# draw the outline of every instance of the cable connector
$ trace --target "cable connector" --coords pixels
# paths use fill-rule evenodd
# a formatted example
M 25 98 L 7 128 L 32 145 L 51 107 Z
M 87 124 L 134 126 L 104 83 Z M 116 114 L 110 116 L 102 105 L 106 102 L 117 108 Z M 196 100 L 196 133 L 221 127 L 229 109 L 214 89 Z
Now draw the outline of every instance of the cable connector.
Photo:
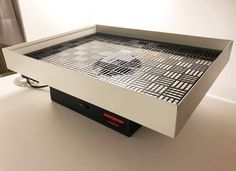
M 25 80 L 26 78 L 27 83 L 33 88 L 43 88 L 48 87 L 48 85 L 34 85 L 34 83 L 38 83 L 37 84 L 40 82 L 38 81 L 23 75 L 21 75 Z

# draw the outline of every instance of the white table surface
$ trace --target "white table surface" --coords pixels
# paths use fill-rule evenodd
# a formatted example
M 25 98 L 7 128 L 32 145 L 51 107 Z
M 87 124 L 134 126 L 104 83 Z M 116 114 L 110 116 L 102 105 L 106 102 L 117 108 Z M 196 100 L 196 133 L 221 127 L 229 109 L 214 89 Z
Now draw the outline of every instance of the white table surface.
M 51 101 L 48 89 L 35 89 L 19 86 L 19 75 L 8 76 L 0 79 L 0 171 L 90 171 L 176 171 L 236 171 L 236 104 L 226 102 L 206 96 L 195 111 L 178 136 L 174 140 L 142 126 L 132 137 L 128 138 L 75 112 Z

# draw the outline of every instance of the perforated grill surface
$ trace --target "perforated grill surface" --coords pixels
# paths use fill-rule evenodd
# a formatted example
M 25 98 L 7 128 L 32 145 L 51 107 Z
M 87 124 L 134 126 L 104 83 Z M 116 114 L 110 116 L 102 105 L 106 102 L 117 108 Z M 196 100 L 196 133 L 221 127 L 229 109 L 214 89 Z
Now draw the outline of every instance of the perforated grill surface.
M 149 95 L 171 103 L 178 104 L 181 100 L 204 73 L 220 53 L 220 51 L 196 48 L 192 47 L 166 43 L 115 36 L 100 34 L 95 35 L 66 42 L 60 44 L 27 54 L 27 56 L 67 69 L 82 73 L 106 82 L 134 91 Z M 118 54 L 119 55 L 125 55 L 130 61 L 115 60 L 108 64 L 105 59 Z

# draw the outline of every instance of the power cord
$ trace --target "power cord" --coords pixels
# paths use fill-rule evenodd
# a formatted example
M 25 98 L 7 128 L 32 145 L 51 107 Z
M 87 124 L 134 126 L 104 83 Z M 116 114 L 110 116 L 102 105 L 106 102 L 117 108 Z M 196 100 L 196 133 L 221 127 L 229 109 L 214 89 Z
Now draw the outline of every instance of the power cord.
M 21 75 L 25 80 L 26 78 L 27 83 L 33 88 L 43 88 L 48 87 L 48 85 L 35 85 L 32 83 L 37 83 L 37 84 L 40 82 L 38 81 L 23 75 Z

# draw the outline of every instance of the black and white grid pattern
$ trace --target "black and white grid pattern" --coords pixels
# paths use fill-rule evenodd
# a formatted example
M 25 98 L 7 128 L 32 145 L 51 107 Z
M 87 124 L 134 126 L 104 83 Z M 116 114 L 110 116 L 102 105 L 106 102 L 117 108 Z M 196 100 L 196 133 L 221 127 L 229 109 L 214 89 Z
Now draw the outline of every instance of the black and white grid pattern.
M 27 54 L 27 56 L 67 69 L 82 73 L 106 82 L 134 91 L 146 94 L 171 103 L 178 104 L 208 68 L 221 52 L 219 51 L 192 47 L 153 41 L 143 40 L 118 36 L 98 34 L 63 43 Z M 119 61 L 117 60 L 112 63 L 101 62 L 103 59 L 120 52 L 121 51 L 125 51 L 129 52 L 127 55 L 135 58 L 129 62 Z

